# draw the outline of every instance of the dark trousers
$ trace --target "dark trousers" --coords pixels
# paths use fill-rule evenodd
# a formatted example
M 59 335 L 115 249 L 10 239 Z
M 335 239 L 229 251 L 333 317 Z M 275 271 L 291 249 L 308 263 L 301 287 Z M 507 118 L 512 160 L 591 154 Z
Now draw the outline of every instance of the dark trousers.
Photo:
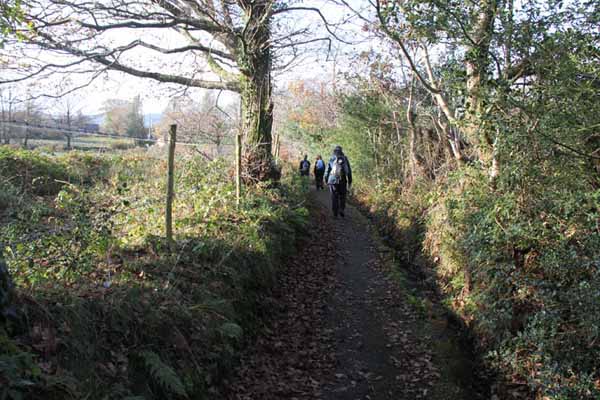
M 345 209 L 347 189 L 347 183 L 343 182 L 343 183 L 329 185 L 331 194 L 331 201 L 332 209 L 334 216 L 337 216 L 339 212 L 343 213 Z
M 322 171 L 316 170 L 315 173 L 315 179 L 316 189 L 324 189 L 323 176 L 324 178 L 324 170 Z

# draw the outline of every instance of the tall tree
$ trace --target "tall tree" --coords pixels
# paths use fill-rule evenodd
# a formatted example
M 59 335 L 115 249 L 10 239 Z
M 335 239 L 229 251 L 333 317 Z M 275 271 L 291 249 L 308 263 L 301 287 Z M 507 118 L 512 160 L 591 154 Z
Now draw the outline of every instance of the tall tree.
M 271 133 L 273 113 L 271 72 L 276 61 L 275 51 L 283 64 L 298 56 L 297 46 L 326 42 L 333 33 L 320 10 L 310 7 L 296 6 L 264 0 L 249 1 L 245 0 L 222 1 L 218 0 L 167 0 L 163 1 L 101 0 L 93 2 L 82 2 L 58 0 L 28 0 L 24 2 L 28 26 L 23 28 L 23 32 L 32 32 L 27 35 L 29 45 L 63 54 L 67 53 L 78 57 L 77 61 L 54 62 L 46 63 L 22 76 L 23 79 L 40 75 L 59 68 L 79 68 L 84 71 L 90 63 L 99 67 L 93 71 L 97 75 L 108 69 L 158 81 L 208 89 L 228 90 L 240 93 L 242 105 L 242 124 L 245 135 L 246 177 L 251 180 L 261 180 L 273 177 L 277 174 L 271 159 Z M 289 13 L 312 13 L 326 26 L 327 31 L 324 37 L 316 37 L 301 20 L 291 25 L 286 19 Z M 163 41 L 148 33 L 157 30 L 163 32 Z M 153 61 L 143 57 L 150 53 L 158 57 Z M 128 35 L 115 35 L 125 30 Z
M 235 102 L 224 106 L 220 106 L 218 97 L 210 92 L 206 92 L 200 102 L 188 97 L 173 99 L 168 105 L 164 112 L 159 127 L 161 132 L 167 132 L 170 124 L 178 124 L 178 136 L 181 140 L 206 145 L 214 148 L 215 155 L 220 156 L 223 151 L 223 146 L 228 139 L 230 144 L 239 128 L 239 103 Z
M 9 86 L 0 88 L 0 111 L 3 122 L 9 122 L 13 120 L 16 105 L 19 101 L 15 95 L 15 89 Z M 6 124 L 2 124 L 1 131 L 2 137 L 1 135 L 0 139 L 3 144 L 10 144 L 10 127 Z
M 476 147 L 479 158 L 489 162 L 493 140 L 483 130 L 485 118 L 483 105 L 484 89 L 490 78 L 488 67 L 491 61 L 490 46 L 494 33 L 494 22 L 499 1 L 489 0 L 463 4 L 458 6 L 447 0 L 439 0 L 384 1 L 378 0 L 374 3 L 377 16 L 382 32 L 395 43 L 406 60 L 413 74 L 432 96 L 445 118 L 441 123 L 448 132 L 450 126 L 461 127 L 462 134 Z M 430 50 L 442 40 L 449 41 L 451 46 L 461 48 L 458 53 L 462 54 L 463 73 L 466 78 L 463 90 L 465 101 L 458 106 L 465 109 L 464 117 L 457 116 L 456 101 L 447 97 L 453 94 L 432 68 L 433 63 L 430 56 Z M 452 147 L 458 160 L 465 160 L 455 141 Z M 455 138 L 449 133 L 448 138 Z M 417 52 L 421 53 L 417 59 Z
M 66 128 L 64 135 L 67 142 L 66 145 L 66 149 L 71 149 L 71 144 L 73 137 L 73 130 L 82 128 L 84 124 L 88 122 L 86 117 L 82 114 L 81 104 L 82 100 L 75 95 L 69 94 L 58 99 L 56 107 L 57 107 L 59 113 L 56 122 L 62 127 Z
M 316 78 L 308 80 L 295 81 L 288 84 L 287 90 L 278 93 L 277 99 L 278 111 L 276 117 L 277 128 L 292 134 L 298 133 L 304 136 L 304 140 L 316 143 L 322 143 L 328 131 L 333 129 L 337 124 L 338 102 L 337 94 L 333 90 L 333 84 Z
M 456 158 L 461 161 L 467 159 L 460 148 L 461 135 L 473 150 L 471 155 L 488 168 L 491 181 L 500 173 L 497 145 L 502 140 L 501 129 L 492 123 L 499 108 L 508 109 L 506 101 L 518 86 L 527 87 L 533 81 L 540 81 L 552 67 L 548 64 L 543 68 L 534 67 L 543 65 L 548 56 L 549 44 L 555 40 L 551 36 L 570 30 L 579 30 L 584 36 L 592 33 L 597 20 L 598 6 L 592 2 L 574 1 L 569 6 L 560 1 L 529 0 L 521 2 L 494 0 L 457 3 L 451 0 L 376 0 L 374 5 L 379 31 L 395 44 L 422 87 L 429 92 L 444 117 L 436 122 L 446 133 Z
M 129 110 L 126 116 L 127 125 L 126 126 L 126 134 L 131 137 L 138 138 L 143 138 L 147 137 L 147 131 L 144 125 L 144 117 L 142 107 L 142 103 L 140 95 L 136 95 L 132 100 L 129 105 Z
M 14 119 L 25 124 L 25 128 L 21 128 L 21 135 L 23 147 L 27 148 L 29 144 L 29 139 L 30 139 L 40 132 L 32 127 L 39 126 L 42 122 L 43 118 L 42 105 L 28 95 L 26 100 L 19 104 L 19 108 L 14 113 Z
M 103 129 L 109 133 L 123 135 L 127 131 L 128 123 L 128 118 L 132 104 L 129 101 L 120 99 L 109 99 L 104 102 L 102 109 L 105 115 L 103 126 Z

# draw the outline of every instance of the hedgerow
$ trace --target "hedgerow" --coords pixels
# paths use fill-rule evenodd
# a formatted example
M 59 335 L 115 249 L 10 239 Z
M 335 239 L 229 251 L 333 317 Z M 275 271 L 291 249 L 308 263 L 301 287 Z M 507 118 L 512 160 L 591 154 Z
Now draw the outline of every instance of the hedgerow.
M 600 396 L 597 361 L 600 356 L 600 348 L 597 344 L 600 327 L 598 294 L 600 290 L 600 236 L 598 230 L 598 192 L 593 190 L 573 191 L 573 184 L 562 178 L 541 176 L 536 185 L 529 179 L 526 190 L 516 192 L 514 186 L 508 188 L 501 182 L 494 190 L 487 182 L 487 176 L 475 167 L 451 173 L 446 180 L 414 188 L 392 195 L 363 188 L 358 198 L 379 221 L 384 232 L 402 250 L 398 253 L 407 265 L 418 265 L 421 272 L 435 278 L 443 301 L 450 310 L 462 319 L 476 341 L 489 366 L 511 385 L 524 385 L 542 397 L 557 399 L 594 399 Z

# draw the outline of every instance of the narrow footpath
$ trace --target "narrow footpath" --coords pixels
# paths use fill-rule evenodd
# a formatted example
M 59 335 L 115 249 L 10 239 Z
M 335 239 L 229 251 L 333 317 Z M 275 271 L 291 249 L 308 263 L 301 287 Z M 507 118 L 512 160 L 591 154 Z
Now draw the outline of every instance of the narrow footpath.
M 406 294 L 404 288 L 392 275 L 390 266 L 381 255 L 388 251 L 378 238 L 368 220 L 356 208 L 348 207 L 345 218 L 334 219 L 329 210 L 329 192 L 321 191 L 313 193 L 312 224 L 309 237 L 301 245 L 301 250 L 288 264 L 281 276 L 278 286 L 266 301 L 267 325 L 264 332 L 242 357 L 241 363 L 230 382 L 226 382 L 226 393 L 221 397 L 232 400 L 307 399 L 338 400 L 431 399 L 466 400 L 489 398 L 473 389 L 473 367 L 468 358 L 460 350 L 445 321 L 433 317 Z

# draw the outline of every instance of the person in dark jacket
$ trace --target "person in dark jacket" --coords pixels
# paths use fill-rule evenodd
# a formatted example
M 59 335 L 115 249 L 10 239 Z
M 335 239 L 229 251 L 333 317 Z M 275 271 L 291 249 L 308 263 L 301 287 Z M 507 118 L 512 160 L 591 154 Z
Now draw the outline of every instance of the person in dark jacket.
M 324 185 L 323 180 L 326 168 L 326 164 L 325 163 L 322 159 L 321 155 L 317 155 L 313 172 L 314 172 L 316 188 L 318 190 L 324 190 Z
M 352 184 L 352 173 L 350 163 L 348 159 L 344 154 L 341 146 L 336 146 L 334 149 L 333 154 L 329 161 L 325 178 L 331 193 L 331 202 L 333 214 L 337 219 L 338 214 L 342 217 L 344 217 L 346 198 L 348 189 Z
M 310 163 L 307 158 L 309 157 L 306 155 L 305 155 L 303 160 L 300 163 L 299 169 L 300 171 L 300 175 L 303 176 L 309 176 L 310 170 Z

